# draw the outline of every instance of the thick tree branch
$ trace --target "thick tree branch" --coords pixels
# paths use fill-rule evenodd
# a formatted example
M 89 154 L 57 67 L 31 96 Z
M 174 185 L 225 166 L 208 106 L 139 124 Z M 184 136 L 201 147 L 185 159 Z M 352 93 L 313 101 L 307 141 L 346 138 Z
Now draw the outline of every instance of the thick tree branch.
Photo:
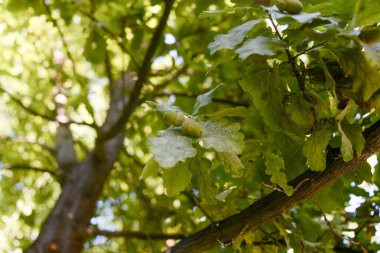
M 327 156 L 327 168 L 322 172 L 316 172 L 308 170 L 298 177 L 290 182 L 290 185 L 294 186 L 298 185 L 298 190 L 294 192 L 292 196 L 288 196 L 281 192 L 275 191 L 257 201 L 239 213 L 217 222 L 217 226 L 211 225 L 200 231 L 182 240 L 177 244 L 165 252 L 168 253 L 197 253 L 213 247 L 219 243 L 226 244 L 234 240 L 246 231 L 258 229 L 262 225 L 268 222 L 278 215 L 287 211 L 298 204 L 310 198 L 316 193 L 330 185 L 339 178 L 344 175 L 355 170 L 358 165 L 380 150 L 380 122 L 378 122 L 366 131 L 364 135 L 366 138 L 366 145 L 361 155 L 346 163 L 342 159 L 340 153 L 335 149 L 330 151 Z M 300 181 L 304 183 L 299 186 Z
M 103 142 L 119 133 L 122 128 L 124 128 L 125 122 L 127 122 L 134 109 L 138 103 L 140 94 L 144 84 L 148 78 L 150 70 L 154 55 L 160 43 L 161 38 L 175 0 L 167 0 L 165 6 L 164 12 L 153 36 L 150 44 L 145 55 L 143 63 L 141 67 L 138 72 L 138 78 L 132 91 L 130 95 L 130 98 L 120 118 L 107 132 L 103 132 L 99 137 L 97 141 L 99 143 Z

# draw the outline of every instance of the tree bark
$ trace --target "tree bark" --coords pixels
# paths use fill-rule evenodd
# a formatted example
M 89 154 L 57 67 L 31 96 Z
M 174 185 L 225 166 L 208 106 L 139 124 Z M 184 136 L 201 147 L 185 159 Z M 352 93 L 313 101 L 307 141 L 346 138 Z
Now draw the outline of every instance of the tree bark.
M 262 225 L 268 222 L 282 213 L 286 212 L 293 207 L 305 200 L 312 198 L 314 194 L 327 187 L 339 178 L 344 175 L 355 170 L 358 165 L 380 150 L 380 124 L 379 122 L 365 132 L 366 140 L 366 145 L 361 155 L 346 163 L 342 159 L 340 153 L 334 150 L 327 155 L 327 168 L 322 172 L 307 171 L 289 183 L 297 190 L 290 196 L 277 191 L 273 192 L 254 203 L 239 213 L 218 222 L 180 241 L 174 246 L 166 251 L 166 253 L 199 253 L 211 248 L 218 244 L 228 244 L 245 232 L 257 229 Z

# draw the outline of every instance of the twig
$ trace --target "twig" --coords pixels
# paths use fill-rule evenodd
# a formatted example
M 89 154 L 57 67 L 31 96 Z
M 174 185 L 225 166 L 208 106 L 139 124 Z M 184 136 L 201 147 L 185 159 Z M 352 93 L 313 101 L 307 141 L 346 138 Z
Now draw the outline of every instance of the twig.
M 298 234 L 298 233 L 290 222 L 285 218 L 282 219 L 285 221 L 285 222 L 287 226 L 291 231 L 295 238 L 301 249 L 302 253 L 306 253 L 305 246 L 303 242 Z
M 189 199 L 191 201 L 199 208 L 206 217 L 213 225 L 217 226 L 217 224 L 207 211 L 205 210 L 196 197 L 191 193 L 186 191 L 185 194 Z
M 300 73 L 297 68 L 296 64 L 295 57 L 291 55 L 288 44 L 280 33 L 274 20 L 272 16 L 269 12 L 270 11 L 266 11 L 266 12 L 278 38 L 284 43 L 285 50 L 288 58 L 288 60 L 292 68 L 294 74 L 297 80 L 299 86 L 302 91 L 304 91 L 304 88 L 305 84 L 303 79 Z
M 318 202 L 316 199 L 313 199 L 314 202 L 317 207 L 320 211 L 324 219 L 324 220 L 328 226 L 330 230 L 335 236 L 337 238 L 341 240 L 346 240 L 350 243 L 354 245 L 359 245 L 359 246 L 363 252 L 364 253 L 368 253 L 368 252 L 363 245 L 359 242 L 354 241 L 347 237 L 344 237 L 338 233 L 334 230 L 332 225 L 330 221 L 328 220 L 326 215 L 323 211 Z
M 292 57 L 295 59 L 304 54 L 312 50 L 321 46 L 324 46 L 322 45 L 329 43 L 326 41 L 323 42 L 318 44 L 316 44 L 311 47 L 307 49 L 302 52 L 299 53 Z
M 267 184 L 266 183 L 262 181 L 258 181 L 260 184 L 267 188 L 271 189 L 271 190 L 280 192 L 284 193 L 284 190 L 280 188 Z

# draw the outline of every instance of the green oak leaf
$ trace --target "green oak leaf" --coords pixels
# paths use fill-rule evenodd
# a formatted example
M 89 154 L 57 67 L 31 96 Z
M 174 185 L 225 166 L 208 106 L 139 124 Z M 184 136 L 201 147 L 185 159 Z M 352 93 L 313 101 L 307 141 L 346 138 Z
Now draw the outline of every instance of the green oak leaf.
M 199 195 L 201 199 L 203 199 L 209 203 L 215 202 L 215 197 L 217 193 L 217 188 L 210 175 L 210 169 L 212 165 L 210 161 L 206 159 L 198 157 L 196 157 L 190 161 L 189 166 L 190 170 L 192 173 L 192 182 L 195 188 L 199 189 Z
M 215 122 L 208 121 L 206 122 L 199 122 L 202 126 L 203 132 L 203 136 L 200 138 L 203 142 L 204 148 L 208 149 L 212 148 L 219 152 L 232 152 L 236 154 L 241 154 L 244 148 L 244 135 L 238 132 L 240 128 L 239 124 L 233 124 L 225 127 Z
M 167 169 L 175 166 L 179 161 L 185 162 L 187 158 L 193 157 L 197 154 L 197 150 L 192 146 L 192 141 L 190 138 L 186 137 L 175 131 L 175 129 L 169 129 L 162 131 L 158 132 L 158 137 L 150 137 L 148 140 L 148 145 L 153 147 L 151 151 L 154 158 L 157 162 L 162 168 Z
M 323 171 L 326 166 L 326 154 L 325 150 L 329 142 L 331 134 L 330 128 L 323 125 L 319 125 L 311 134 L 307 139 L 303 147 L 303 153 L 307 159 L 307 163 L 311 170 L 316 171 Z
M 235 153 L 231 152 L 220 152 L 219 151 L 218 156 L 223 165 L 225 166 L 226 170 L 230 172 L 232 176 L 238 178 L 243 176 L 244 172 L 244 166 L 239 158 Z
M 272 151 L 267 151 L 265 154 L 265 165 L 266 167 L 265 172 L 266 174 L 271 176 L 271 177 L 270 181 L 280 186 L 288 196 L 292 195 L 294 191 L 292 187 L 287 184 L 287 179 L 285 174 L 284 171 L 285 170 L 284 161 L 281 156 L 278 155 L 271 152 Z
M 244 60 L 244 59 L 253 54 L 262 55 L 266 55 L 271 56 L 275 55 L 277 51 L 283 47 L 282 43 L 279 39 L 275 38 L 271 38 L 260 36 L 255 37 L 257 38 L 247 40 L 241 47 L 235 50 L 235 52 L 240 56 L 238 57 Z
M 247 34 L 256 24 L 260 23 L 260 21 L 258 20 L 251 20 L 230 30 L 227 34 L 220 34 L 216 36 L 213 42 L 209 44 L 208 49 L 209 49 L 211 54 L 213 54 L 217 51 L 221 49 L 234 49 L 237 45 L 241 43 Z
M 146 164 L 143 169 L 141 174 L 139 178 L 140 180 L 143 179 L 144 179 L 150 176 L 156 176 L 159 169 L 160 168 L 157 162 L 152 158 L 151 158 Z
M 353 148 L 358 156 L 360 156 L 364 148 L 365 142 L 365 140 L 362 133 L 362 127 L 358 124 L 350 124 L 346 121 L 342 121 L 341 124 L 342 129 L 352 144 Z
M 185 190 L 191 179 L 191 175 L 192 175 L 188 168 L 188 163 L 179 163 L 174 167 L 163 171 L 163 182 L 165 189 L 166 194 L 169 196 L 173 196 L 178 195 L 181 191 Z
M 361 163 L 356 167 L 356 174 L 358 179 L 362 181 L 360 182 L 361 184 L 363 180 L 369 183 L 372 183 L 372 169 L 369 163 L 365 161 Z
M 213 89 L 205 93 L 198 96 L 197 95 L 196 101 L 194 106 L 193 115 L 197 114 L 200 108 L 204 106 L 205 106 L 211 102 L 215 91 L 217 89 L 221 86 L 219 85 Z
M 214 120 L 218 120 L 224 117 L 237 117 L 246 118 L 252 115 L 252 110 L 249 108 L 242 106 L 237 106 L 239 107 L 230 108 L 226 108 L 221 110 L 207 115 L 210 119 Z
M 340 121 L 337 125 L 339 131 L 341 134 L 341 148 L 340 148 L 342 155 L 344 161 L 346 162 L 350 161 L 353 157 L 353 148 L 352 144 L 350 140 L 342 129 Z

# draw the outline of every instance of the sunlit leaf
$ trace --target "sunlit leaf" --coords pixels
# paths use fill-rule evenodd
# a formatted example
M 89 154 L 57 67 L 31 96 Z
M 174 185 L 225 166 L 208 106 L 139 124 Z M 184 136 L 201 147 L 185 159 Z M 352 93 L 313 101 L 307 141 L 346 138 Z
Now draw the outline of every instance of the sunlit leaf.
M 198 112 L 200 108 L 205 106 L 211 102 L 215 91 L 217 89 L 221 86 L 219 85 L 213 89 L 208 92 L 205 93 L 198 96 L 197 95 L 196 101 L 194 106 L 193 115 L 198 113 Z
M 173 130 L 166 130 L 158 133 L 158 137 L 150 137 L 147 144 L 153 147 L 151 151 L 154 158 L 161 167 L 167 169 L 175 166 L 179 161 L 185 162 L 187 158 L 193 157 L 197 154 L 197 150 L 192 146 L 192 140 L 178 133 Z
M 237 124 L 233 124 L 225 127 L 219 124 L 214 122 L 209 121 L 207 122 L 199 122 L 202 126 L 204 133 L 201 139 L 205 148 L 208 149 L 212 148 L 219 152 L 232 152 L 236 154 L 241 154 L 244 148 L 244 135 L 239 132 L 240 126 Z
M 215 38 L 214 42 L 210 43 L 208 47 L 210 51 L 211 54 L 213 54 L 217 51 L 221 49 L 233 49 L 239 44 L 242 42 L 248 32 L 256 25 L 261 21 L 257 20 L 251 20 L 239 26 L 238 26 L 231 30 L 226 34 L 217 35 Z
M 276 38 L 271 38 L 260 36 L 256 37 L 256 38 L 248 40 L 239 48 L 234 51 L 239 55 L 240 59 L 245 59 L 249 56 L 253 54 L 262 55 L 266 55 L 270 56 L 275 55 L 278 50 L 282 49 L 282 42 Z

